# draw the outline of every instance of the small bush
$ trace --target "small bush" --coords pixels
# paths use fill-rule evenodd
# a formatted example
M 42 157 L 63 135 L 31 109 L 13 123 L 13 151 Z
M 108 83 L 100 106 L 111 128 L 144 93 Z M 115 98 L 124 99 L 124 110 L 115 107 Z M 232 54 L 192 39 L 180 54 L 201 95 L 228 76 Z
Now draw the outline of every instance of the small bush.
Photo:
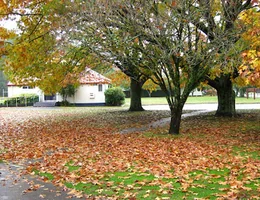
M 34 103 L 39 101 L 39 96 L 35 94 L 31 94 L 29 95 L 22 95 L 18 97 L 11 97 L 5 100 L 3 104 L 6 106 L 11 106 L 9 107 L 16 106 L 32 106 Z
M 124 104 L 125 102 L 125 95 L 121 88 L 117 87 L 113 88 L 110 88 L 105 91 L 105 99 L 106 105 L 111 106 L 120 106 Z
M 55 103 L 55 106 L 61 106 L 68 107 L 73 105 L 69 102 L 70 101 L 65 100 L 64 101 L 58 102 Z

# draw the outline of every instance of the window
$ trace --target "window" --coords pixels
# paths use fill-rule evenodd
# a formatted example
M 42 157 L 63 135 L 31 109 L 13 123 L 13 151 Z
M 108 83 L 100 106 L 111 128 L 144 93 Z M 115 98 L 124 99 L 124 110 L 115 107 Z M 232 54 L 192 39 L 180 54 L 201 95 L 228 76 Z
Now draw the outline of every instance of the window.
M 98 84 L 98 91 L 101 92 L 103 91 L 103 87 L 101 86 L 104 86 L 100 84 L 99 86 Z
M 45 101 L 52 100 L 56 100 L 56 94 L 52 94 L 50 95 L 44 95 L 44 99 Z
M 33 89 L 33 87 L 29 86 L 23 86 L 22 89 Z
M 90 99 L 95 99 L 95 97 L 94 93 L 90 93 Z

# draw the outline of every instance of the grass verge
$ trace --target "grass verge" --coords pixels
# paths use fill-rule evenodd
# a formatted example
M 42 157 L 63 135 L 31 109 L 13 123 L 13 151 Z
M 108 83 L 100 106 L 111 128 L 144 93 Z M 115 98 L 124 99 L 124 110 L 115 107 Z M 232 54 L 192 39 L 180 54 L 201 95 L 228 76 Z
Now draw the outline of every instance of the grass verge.
M 217 103 L 217 96 L 199 96 L 197 97 L 190 97 L 188 98 L 186 103 L 188 104 L 192 104 L 209 103 Z M 145 105 L 167 105 L 167 102 L 165 97 L 143 97 L 142 100 L 142 104 Z M 236 103 L 239 104 L 247 104 L 256 103 L 260 103 L 260 98 L 252 99 L 254 98 L 245 98 L 237 97 L 236 99 Z M 125 106 L 129 106 L 130 104 L 130 99 L 126 97 L 126 101 Z

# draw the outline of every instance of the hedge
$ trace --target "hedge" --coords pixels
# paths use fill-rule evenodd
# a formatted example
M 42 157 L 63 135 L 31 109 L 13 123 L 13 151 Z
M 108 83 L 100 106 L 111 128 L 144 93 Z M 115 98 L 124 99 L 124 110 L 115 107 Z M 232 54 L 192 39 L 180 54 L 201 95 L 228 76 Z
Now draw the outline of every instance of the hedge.
M 6 98 L 2 104 L 1 102 L 1 106 L 7 106 L 9 107 L 20 106 L 18 107 L 23 106 L 33 106 L 34 103 L 39 101 L 39 96 L 35 94 L 31 94 L 33 95 L 24 95 L 16 97 L 11 97 L 7 99 Z

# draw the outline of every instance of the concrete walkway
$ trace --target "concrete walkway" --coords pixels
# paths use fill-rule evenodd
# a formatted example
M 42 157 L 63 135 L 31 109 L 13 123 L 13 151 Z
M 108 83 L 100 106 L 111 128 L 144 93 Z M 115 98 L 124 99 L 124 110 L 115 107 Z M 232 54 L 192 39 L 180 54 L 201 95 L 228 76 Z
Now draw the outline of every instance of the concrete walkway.
M 217 109 L 218 104 L 185 104 L 183 111 L 189 111 L 193 110 L 193 112 L 185 113 L 182 116 L 182 118 L 184 118 L 199 115 L 211 112 L 218 110 Z M 166 125 L 170 123 L 171 118 L 169 116 L 168 118 L 164 118 L 146 125 L 136 128 L 135 127 L 122 130 L 120 133 L 124 134 L 129 133 L 143 131 L 153 128 L 161 127 Z M 236 104 L 236 108 L 237 110 L 246 109 L 260 109 L 260 104 Z M 170 110 L 168 105 L 151 105 L 142 107 L 146 110 Z
M 184 110 L 204 110 L 213 111 L 217 110 L 218 104 L 214 104 L 214 103 L 212 104 L 185 104 L 183 111 Z M 254 104 L 236 104 L 236 108 L 237 110 L 246 109 L 260 109 L 260 104 L 258 103 Z M 169 110 L 169 106 L 167 105 L 149 105 L 148 106 L 144 106 L 142 107 L 146 110 Z
M 71 194 L 69 194 L 69 190 L 65 188 L 57 187 L 51 183 L 40 180 L 39 176 L 26 175 L 22 175 L 23 168 L 21 166 L 15 165 L 10 164 L 0 163 L 0 200 L 38 200 L 42 199 L 47 200 L 61 200 L 70 199 L 75 200 L 80 198 L 76 198 Z
M 162 127 L 170 123 L 171 119 L 171 117 L 167 117 L 150 123 L 150 124 L 145 125 L 138 128 L 135 128 L 135 127 L 122 130 L 122 131 L 119 133 L 124 134 L 135 132 L 144 131 L 153 128 Z M 188 117 L 195 116 L 208 113 L 214 111 L 212 110 L 198 110 L 200 111 L 189 112 L 191 113 L 186 113 L 182 114 L 182 119 Z M 148 110 L 147 108 L 146 110 Z

